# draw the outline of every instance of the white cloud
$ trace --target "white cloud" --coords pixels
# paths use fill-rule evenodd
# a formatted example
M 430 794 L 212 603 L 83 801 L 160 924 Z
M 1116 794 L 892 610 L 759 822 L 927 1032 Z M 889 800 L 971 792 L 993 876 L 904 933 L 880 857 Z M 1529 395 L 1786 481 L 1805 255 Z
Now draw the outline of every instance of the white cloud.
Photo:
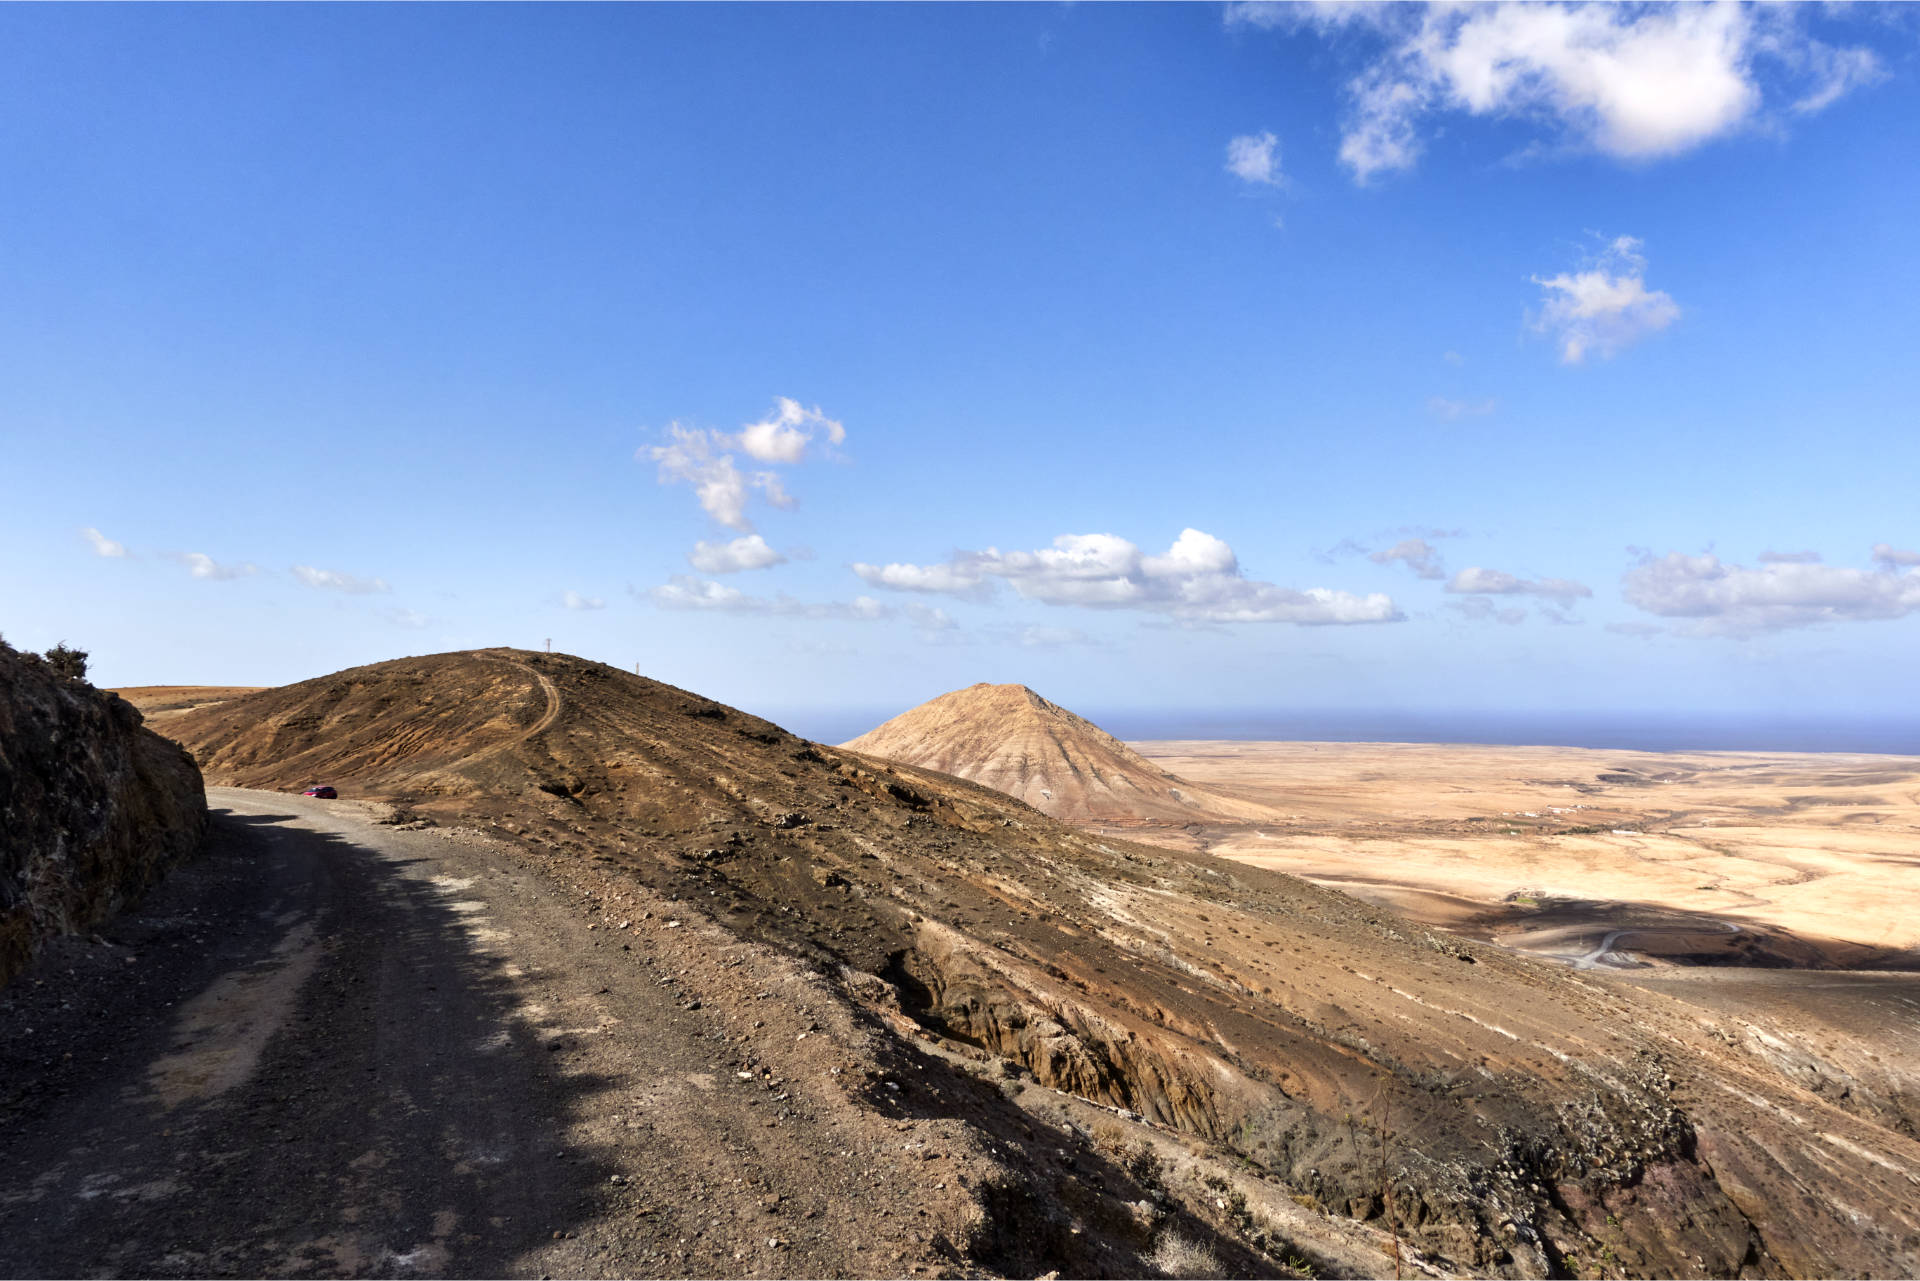
M 1005 581 L 1020 597 L 1053 605 L 1142 610 L 1193 622 L 1290 622 L 1304 624 L 1338 624 L 1398 621 L 1403 617 L 1387 595 L 1376 593 L 1363 596 L 1322 588 L 1298 590 L 1245 578 L 1231 549 L 1223 540 L 1189 528 L 1161 556 L 1147 556 L 1131 541 L 1109 534 L 1061 535 L 1050 548 L 1033 551 L 959 553 L 948 563 L 928 566 L 855 564 L 855 572 L 871 585 L 897 590 L 981 597 L 994 581 Z
M 1791 106 L 1796 114 L 1812 114 L 1823 110 L 1850 91 L 1886 79 L 1888 74 L 1872 51 L 1865 48 L 1837 48 L 1812 40 L 1804 48 L 1801 61 L 1815 81 L 1809 91 Z
M 1492 412 L 1497 408 L 1498 400 L 1491 398 L 1475 401 L 1461 401 L 1433 395 L 1427 402 L 1428 411 L 1445 420 L 1454 421 L 1467 417 L 1483 416 Z
M 107 537 L 94 527 L 84 527 L 79 531 L 97 556 L 104 558 L 128 558 L 130 554 L 129 549 L 123 544 Z
M 1571 604 L 1575 600 L 1592 596 L 1591 588 L 1575 581 L 1556 578 L 1526 580 L 1506 572 L 1480 567 L 1469 567 L 1456 574 L 1444 589 L 1451 594 L 1474 595 L 1530 595 L 1552 600 L 1563 606 Z
M 1742 635 L 1836 622 L 1898 619 L 1920 610 L 1920 569 L 1896 570 L 1895 563 L 1879 557 L 1884 568 L 1870 570 L 1802 563 L 1771 563 L 1752 568 L 1722 562 L 1717 556 L 1671 553 L 1663 557 L 1648 557 L 1622 577 L 1623 595 L 1636 608 L 1661 617 L 1694 620 L 1693 631 Z
M 1559 144 L 1636 162 L 1677 154 L 1743 128 L 1763 111 L 1771 91 L 1795 96 L 1790 108 L 1801 115 L 1823 110 L 1851 90 L 1883 77 L 1879 62 L 1868 49 L 1829 47 L 1806 34 L 1804 16 L 1793 7 L 1732 4 L 1619 4 L 1575 3 L 1506 4 L 1229 6 L 1228 24 L 1356 34 L 1374 47 L 1368 62 L 1347 84 L 1351 103 L 1339 154 L 1359 183 L 1413 165 L 1420 154 L 1422 125 L 1437 113 L 1533 120 L 1548 126 Z M 1761 84 L 1763 61 L 1784 73 L 1772 91 Z
M 810 443 L 823 439 L 834 446 L 844 442 L 846 430 L 840 422 L 827 418 L 818 407 L 809 410 L 790 398 L 777 397 L 774 413 L 733 433 L 672 423 L 666 428 L 666 443 L 641 448 L 635 456 L 657 462 L 659 483 L 692 485 L 701 508 L 721 526 L 748 533 L 754 529 L 746 511 L 752 492 L 758 491 L 769 505 L 785 509 L 798 505 L 777 473 L 767 470 L 742 472 L 730 451 L 737 449 L 762 462 L 791 466 L 804 460 Z
M 818 620 L 877 621 L 895 617 L 897 612 L 871 597 L 861 595 L 850 602 L 802 602 L 784 594 L 773 597 L 754 596 L 720 583 L 687 575 L 672 575 L 668 583 L 650 589 L 646 594 L 659 608 L 757 614 Z
M 416 610 L 397 607 L 382 612 L 382 616 L 395 625 L 411 629 L 423 629 L 430 625 L 431 621 L 430 617 Z
M 1228 143 L 1226 170 L 1246 182 L 1262 185 L 1280 185 L 1283 180 L 1279 162 L 1277 136 L 1270 131 L 1258 134 L 1237 136 Z
M 644 451 L 659 465 L 658 478 L 661 484 L 682 483 L 693 485 L 699 505 L 719 524 L 739 530 L 752 529 L 745 515 L 749 483 L 728 454 L 716 452 L 725 445 L 725 434 L 673 424 L 667 428 L 668 443 Z
M 1421 89 L 1398 78 L 1390 68 L 1381 65 L 1361 74 L 1350 83 L 1349 91 L 1353 100 L 1353 114 L 1342 138 L 1338 157 L 1354 174 L 1357 181 L 1364 184 L 1377 173 L 1411 168 L 1421 151 L 1413 123 L 1424 102 Z
M 842 423 L 826 417 L 818 406 L 808 410 L 791 398 L 777 397 L 775 411 L 768 418 L 745 426 L 735 438 L 743 451 L 758 461 L 791 465 L 803 460 L 809 443 L 821 436 L 835 446 L 845 441 L 845 430 Z
M 1885 542 L 1873 544 L 1872 555 L 1873 560 L 1887 569 L 1920 567 L 1920 551 L 1898 549 Z
M 1645 288 L 1645 264 L 1640 241 L 1627 235 L 1615 238 L 1586 271 L 1531 278 L 1545 293 L 1542 309 L 1534 321 L 1536 331 L 1554 333 L 1564 363 L 1578 364 L 1592 351 L 1607 358 L 1642 337 L 1665 328 L 1681 315 L 1678 305 L 1666 292 Z
M 561 596 L 561 603 L 566 609 L 586 611 L 599 610 L 605 608 L 606 603 L 604 599 L 585 595 L 570 589 L 563 592 Z
M 1369 559 L 1378 564 L 1403 563 L 1421 579 L 1436 580 L 1443 578 L 1445 574 L 1439 551 L 1422 538 L 1408 538 L 1391 547 L 1371 554 Z
M 174 553 L 171 558 L 187 566 L 191 575 L 195 578 L 207 580 L 228 580 L 252 576 L 259 573 L 259 567 L 249 562 L 236 565 L 222 565 L 203 553 Z
M 1478 621 L 1490 621 L 1509 626 L 1521 624 L 1525 619 L 1528 612 L 1523 608 L 1497 607 L 1494 602 L 1485 596 L 1471 596 L 1464 600 L 1448 603 L 1448 607 L 1468 618 Z
M 1659 625 L 1635 622 L 1616 622 L 1605 625 L 1604 630 L 1610 633 L 1640 638 L 1646 638 L 1665 633 L 1666 629 Z
M 1324 33 L 1348 26 L 1377 26 L 1383 24 L 1383 11 L 1392 7 L 1375 0 L 1235 0 L 1226 6 L 1224 18 L 1228 28 L 1243 25 L 1263 28 L 1309 26 Z
M 1449 350 L 1443 353 L 1442 359 L 1451 365 L 1458 367 L 1463 366 L 1465 362 L 1465 358 L 1459 353 L 1453 350 Z
M 879 565 L 857 562 L 851 566 L 855 574 L 870 586 L 897 591 L 943 594 L 965 599 L 985 599 L 992 594 L 993 584 L 979 567 L 969 562 L 956 562 L 924 566 L 901 563 Z
M 759 534 L 750 534 L 722 543 L 698 542 L 688 557 L 689 564 L 698 571 L 709 574 L 723 574 L 764 568 L 786 562 L 787 557 L 770 547 Z
M 385 580 L 378 578 L 365 579 L 337 571 L 305 566 L 293 566 L 291 574 L 304 585 L 314 589 L 339 591 L 350 594 L 375 594 L 388 592 L 391 588 Z
M 1771 564 L 1819 564 L 1822 560 L 1821 554 L 1815 551 L 1781 552 L 1767 550 L 1761 552 L 1758 558 L 1760 562 Z

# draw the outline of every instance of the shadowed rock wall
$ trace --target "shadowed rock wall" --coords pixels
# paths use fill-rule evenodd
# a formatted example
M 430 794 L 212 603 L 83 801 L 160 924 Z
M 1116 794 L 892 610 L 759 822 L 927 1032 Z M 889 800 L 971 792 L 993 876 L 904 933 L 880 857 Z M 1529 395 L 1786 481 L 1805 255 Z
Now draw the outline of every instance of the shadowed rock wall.
M 146 889 L 171 865 L 197 849 L 208 821 L 200 771 L 186 750 L 144 728 L 140 714 L 124 700 L 79 681 L 58 676 L 39 658 L 0 644 L 0 985 L 14 977 L 48 935 L 85 930 Z

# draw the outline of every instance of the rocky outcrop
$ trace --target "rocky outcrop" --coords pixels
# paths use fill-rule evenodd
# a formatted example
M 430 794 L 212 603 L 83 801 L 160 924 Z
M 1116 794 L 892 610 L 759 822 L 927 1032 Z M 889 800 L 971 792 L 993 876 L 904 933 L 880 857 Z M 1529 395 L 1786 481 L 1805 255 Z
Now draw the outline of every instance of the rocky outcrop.
M 0 984 L 19 972 L 47 936 L 86 930 L 151 885 L 167 868 L 196 849 L 208 822 L 201 775 L 187 751 L 144 728 L 140 714 L 129 703 L 80 681 L 57 675 L 42 659 L 0 645 Z

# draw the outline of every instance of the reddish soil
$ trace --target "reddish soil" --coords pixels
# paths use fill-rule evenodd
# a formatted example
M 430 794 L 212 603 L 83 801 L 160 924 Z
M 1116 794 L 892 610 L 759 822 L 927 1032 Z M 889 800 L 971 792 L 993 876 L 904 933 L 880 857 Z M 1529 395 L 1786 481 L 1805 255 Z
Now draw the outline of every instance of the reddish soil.
M 1209 787 L 1196 785 L 1163 770 L 1102 729 L 1021 685 L 978 684 L 937 697 L 842 745 L 848 750 L 973 781 L 1014 797 L 1051 816 L 1080 826 L 1175 827 L 1207 821 L 1271 821 L 1280 812 Z

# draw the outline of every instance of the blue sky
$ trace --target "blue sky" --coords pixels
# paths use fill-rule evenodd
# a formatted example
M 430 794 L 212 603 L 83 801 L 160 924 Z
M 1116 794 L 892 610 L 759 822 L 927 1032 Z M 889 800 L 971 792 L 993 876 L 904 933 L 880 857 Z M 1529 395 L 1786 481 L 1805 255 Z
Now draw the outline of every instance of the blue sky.
M 1856 715 L 1896 712 L 1920 696 L 1920 432 L 1917 21 L 1879 8 L 692 6 L 8 7 L 0 10 L 1 633 L 32 649 L 65 639 L 91 650 L 100 683 L 277 683 L 409 652 L 552 642 L 808 727 L 836 708 L 895 710 L 962 683 L 1020 680 L 1085 711 L 1296 707 Z

